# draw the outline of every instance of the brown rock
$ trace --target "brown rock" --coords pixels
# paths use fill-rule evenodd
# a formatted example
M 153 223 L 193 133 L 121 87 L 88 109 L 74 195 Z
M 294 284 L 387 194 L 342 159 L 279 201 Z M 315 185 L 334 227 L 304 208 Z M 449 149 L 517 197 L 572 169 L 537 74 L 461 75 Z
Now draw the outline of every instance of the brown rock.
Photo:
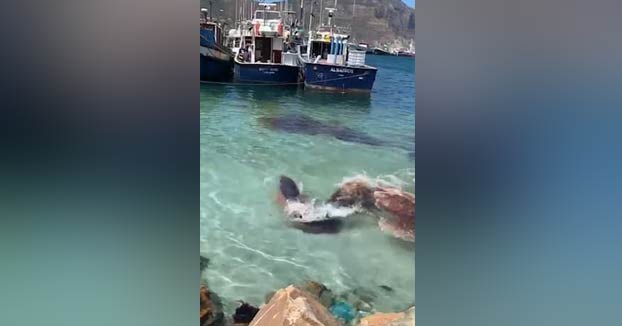
M 412 307 L 407 310 L 403 312 L 397 313 L 375 313 L 360 320 L 359 326 L 415 326 L 415 314 L 414 307 Z
M 403 317 L 390 323 L 389 326 L 415 326 L 415 307 L 413 306 L 407 310 L 403 313 L 404 315 Z
M 405 316 L 401 313 L 375 313 L 375 314 L 365 317 L 360 321 L 359 326 L 388 326 L 390 322 L 396 321 Z
M 223 314 L 218 300 L 214 294 L 210 292 L 206 285 L 202 285 L 200 288 L 200 324 L 207 326 L 217 325 L 223 318 Z
M 272 292 L 267 293 L 265 297 L 264 298 L 264 303 L 268 303 L 272 298 L 275 294 L 276 292 L 274 291 L 270 291 Z
M 329 202 L 337 203 L 342 206 L 351 206 L 359 204 L 363 207 L 368 208 L 374 207 L 374 202 L 375 200 L 373 195 L 374 189 L 369 183 L 363 180 L 355 180 L 344 183 L 330 198 Z
M 397 225 L 400 227 L 414 229 L 415 227 L 415 195 L 396 188 L 377 188 L 373 194 L 375 200 L 375 204 L 377 207 L 386 211 L 397 217 Z
M 264 306 L 260 310 L 249 326 L 341 326 L 341 323 L 337 321 L 321 303 L 312 295 L 291 285 L 286 288 L 277 291 L 270 301 Z

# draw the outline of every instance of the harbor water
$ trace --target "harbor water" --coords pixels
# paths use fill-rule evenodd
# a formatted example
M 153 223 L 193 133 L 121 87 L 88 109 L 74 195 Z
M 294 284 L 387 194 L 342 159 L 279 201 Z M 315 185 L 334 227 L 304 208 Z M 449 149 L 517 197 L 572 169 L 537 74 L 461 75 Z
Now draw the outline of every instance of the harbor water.
M 302 192 L 320 200 L 327 199 L 337 188 L 337 184 L 345 178 L 361 175 L 388 182 L 414 193 L 415 167 L 414 155 L 415 129 L 414 99 L 415 66 L 413 58 L 369 55 L 366 63 L 379 68 L 371 95 L 326 93 L 298 88 L 285 88 L 262 86 L 237 86 L 202 84 L 200 92 L 200 252 L 211 261 L 204 275 L 211 289 L 221 297 L 226 313 L 230 315 L 241 299 L 257 306 L 263 303 L 266 294 L 293 283 L 309 280 L 321 282 L 337 294 L 360 289 L 373 294 L 373 308 L 378 311 L 401 311 L 415 303 L 415 245 L 395 238 L 379 230 L 376 217 L 365 214 L 350 215 L 345 228 L 339 234 L 309 234 L 286 226 L 282 207 L 276 203 L 279 175 L 287 175 L 302 185 Z M 341 126 L 383 141 L 382 147 L 320 133 L 275 130 L 261 121 L 265 119 L 292 116 L 303 116 L 330 126 Z

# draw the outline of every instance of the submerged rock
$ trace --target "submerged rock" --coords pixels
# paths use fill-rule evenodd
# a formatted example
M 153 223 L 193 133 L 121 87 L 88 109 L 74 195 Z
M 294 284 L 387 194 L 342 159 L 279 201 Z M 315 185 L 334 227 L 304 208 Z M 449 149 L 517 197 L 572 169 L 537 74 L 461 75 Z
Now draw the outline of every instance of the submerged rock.
M 314 295 L 290 285 L 287 288 L 277 291 L 268 304 L 262 307 L 249 326 L 341 326 L 341 323 L 332 316 L 326 307 L 322 305 Z
M 367 289 L 363 288 L 356 288 L 346 297 L 349 303 L 351 303 L 358 311 L 365 312 L 371 312 L 373 309 L 373 303 L 376 299 L 376 295 L 371 291 Z
M 205 256 L 200 256 L 200 271 L 203 272 L 208 267 L 209 263 L 209 258 L 203 257 Z
M 200 326 L 212 326 L 221 325 L 224 319 L 224 315 L 222 311 L 222 306 L 219 299 L 214 293 L 210 292 L 206 285 L 202 285 L 200 288 Z
M 334 303 L 335 297 L 331 290 L 327 288 L 324 284 L 312 280 L 308 281 L 297 287 L 315 296 L 319 301 L 323 305 L 328 308 Z
M 342 301 L 337 301 L 331 306 L 329 310 L 336 318 L 344 322 L 344 323 L 348 323 L 354 319 L 356 315 L 354 309 L 349 303 Z
M 372 315 L 365 317 L 359 322 L 358 326 L 415 326 L 415 309 L 416 308 L 412 307 L 403 312 L 395 313 L 376 313 Z

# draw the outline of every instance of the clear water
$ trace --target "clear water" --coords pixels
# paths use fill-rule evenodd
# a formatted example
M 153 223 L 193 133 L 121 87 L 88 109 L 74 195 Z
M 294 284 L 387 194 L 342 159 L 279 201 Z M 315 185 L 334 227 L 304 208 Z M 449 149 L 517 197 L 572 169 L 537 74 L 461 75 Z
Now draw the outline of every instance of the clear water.
M 338 234 L 308 234 L 286 226 L 282 208 L 275 202 L 279 175 L 284 174 L 303 184 L 303 192 L 319 199 L 328 198 L 343 178 L 361 174 L 402 184 L 405 189 L 414 192 L 415 163 L 403 147 L 414 146 L 415 121 L 414 110 L 414 60 L 410 58 L 369 56 L 367 62 L 379 68 L 371 96 L 320 93 L 301 89 L 286 89 L 270 87 L 239 87 L 215 85 L 201 85 L 200 100 L 200 133 L 201 253 L 212 260 L 204 276 L 212 289 L 222 297 L 227 314 L 231 313 L 239 299 L 258 305 L 262 303 L 266 294 L 290 284 L 310 279 L 322 282 L 336 293 L 362 288 L 375 293 L 374 308 L 380 311 L 395 311 L 404 309 L 415 302 L 415 246 L 393 238 L 379 230 L 375 217 L 362 214 L 351 216 L 344 230 Z M 321 121 L 345 126 L 389 142 L 395 146 L 379 147 L 345 142 L 329 136 L 286 133 L 268 129 L 257 120 L 261 117 L 283 116 L 290 113 L 301 113 Z M 393 293 L 382 290 L 381 284 L 394 288 Z

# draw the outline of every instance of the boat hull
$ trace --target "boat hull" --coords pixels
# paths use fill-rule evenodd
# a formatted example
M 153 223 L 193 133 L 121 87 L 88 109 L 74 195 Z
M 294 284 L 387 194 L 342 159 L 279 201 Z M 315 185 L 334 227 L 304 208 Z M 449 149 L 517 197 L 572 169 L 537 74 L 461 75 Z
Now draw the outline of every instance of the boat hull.
M 232 71 L 232 57 L 227 53 L 219 51 L 218 50 L 206 47 L 201 47 L 200 60 L 200 81 L 228 81 L 231 79 Z
M 370 92 L 373 86 L 375 80 L 377 69 L 369 66 L 345 66 L 315 63 L 304 63 L 304 69 L 305 87 L 316 89 L 335 91 Z
M 284 86 L 297 86 L 299 81 L 300 69 L 298 66 L 294 66 L 279 64 L 268 64 L 246 63 L 241 63 L 236 61 L 234 64 L 234 78 L 235 82 L 244 83 L 249 83 L 272 84 Z

